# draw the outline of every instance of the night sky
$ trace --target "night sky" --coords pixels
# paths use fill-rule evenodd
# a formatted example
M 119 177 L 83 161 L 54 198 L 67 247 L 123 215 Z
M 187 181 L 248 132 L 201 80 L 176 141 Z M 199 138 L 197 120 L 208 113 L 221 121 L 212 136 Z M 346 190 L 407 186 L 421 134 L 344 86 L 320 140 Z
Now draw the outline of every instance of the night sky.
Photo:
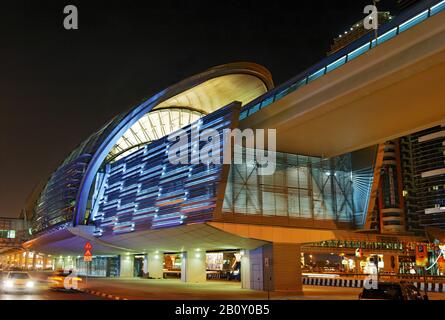
M 275 84 L 280 84 L 323 58 L 333 38 L 364 16 L 362 8 L 372 0 L 280 1 L 223 0 L 191 1 L 90 1 L 9 1 L 1 1 L 0 10 L 0 216 L 17 216 L 27 197 L 39 182 L 47 179 L 60 163 L 77 145 L 114 116 L 166 87 L 215 65 L 238 61 L 251 61 L 264 65 L 273 73 Z M 68 31 L 63 28 L 63 7 L 69 4 L 75 4 L 79 11 L 79 29 Z M 396 0 L 381 0 L 378 8 L 396 13 Z

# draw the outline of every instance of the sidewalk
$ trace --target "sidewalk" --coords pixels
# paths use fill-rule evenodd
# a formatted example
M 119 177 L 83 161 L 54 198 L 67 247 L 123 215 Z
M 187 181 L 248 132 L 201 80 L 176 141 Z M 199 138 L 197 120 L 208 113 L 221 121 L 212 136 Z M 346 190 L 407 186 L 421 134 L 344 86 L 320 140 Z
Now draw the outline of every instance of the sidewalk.
M 91 293 L 98 296 L 116 300 L 268 300 L 268 292 L 244 289 L 240 289 L 240 282 L 213 281 L 207 281 L 206 283 L 196 284 L 184 283 L 177 279 L 150 279 L 128 278 L 89 278 L 88 283 L 84 291 Z M 275 300 L 357 300 L 358 296 L 362 289 L 350 287 L 326 287 L 321 286 L 303 285 L 304 295 L 289 294 L 277 292 L 270 292 L 270 299 Z M 445 300 L 445 293 L 439 293 L 433 292 L 428 294 L 431 300 Z
M 100 294 L 110 295 L 119 299 L 138 300 L 227 300 L 263 300 L 268 298 L 268 292 L 245 289 L 241 289 L 239 282 L 216 281 L 207 281 L 206 283 L 196 284 L 184 283 L 177 279 L 150 279 L 128 278 L 89 278 L 88 283 L 85 289 L 94 291 Z M 276 293 L 272 292 L 270 295 L 271 299 L 290 299 L 295 298 L 295 295 L 283 293 Z

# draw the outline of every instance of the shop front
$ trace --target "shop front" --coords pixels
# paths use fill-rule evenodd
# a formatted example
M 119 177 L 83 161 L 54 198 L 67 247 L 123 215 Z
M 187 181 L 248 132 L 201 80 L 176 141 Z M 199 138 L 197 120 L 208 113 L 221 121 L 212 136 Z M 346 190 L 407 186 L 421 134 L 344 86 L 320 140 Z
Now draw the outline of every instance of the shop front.
M 229 280 L 240 281 L 241 254 L 239 250 L 228 250 L 226 251 L 206 252 L 205 256 L 206 274 L 207 280 Z M 163 253 L 163 278 L 181 278 L 181 269 L 184 257 L 182 253 Z M 150 273 L 148 273 L 148 277 L 150 277 Z
M 118 256 L 94 256 L 91 262 L 85 262 L 83 257 L 77 257 L 76 262 L 76 270 L 79 276 L 105 277 L 118 277 L 120 273 L 120 260 Z

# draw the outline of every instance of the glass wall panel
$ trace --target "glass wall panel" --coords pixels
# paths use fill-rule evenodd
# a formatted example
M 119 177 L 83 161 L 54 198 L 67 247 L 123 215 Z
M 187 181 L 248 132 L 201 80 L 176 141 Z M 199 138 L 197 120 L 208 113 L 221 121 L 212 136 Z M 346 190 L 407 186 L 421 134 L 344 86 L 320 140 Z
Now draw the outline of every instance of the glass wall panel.
M 330 159 L 326 159 L 282 153 L 276 153 L 276 171 L 270 175 L 258 175 L 258 166 L 242 164 L 231 165 L 230 172 L 227 183 L 223 208 L 223 213 L 257 215 L 324 220 L 329 220 L 353 222 L 352 180 L 351 171 L 351 158 L 349 154 Z

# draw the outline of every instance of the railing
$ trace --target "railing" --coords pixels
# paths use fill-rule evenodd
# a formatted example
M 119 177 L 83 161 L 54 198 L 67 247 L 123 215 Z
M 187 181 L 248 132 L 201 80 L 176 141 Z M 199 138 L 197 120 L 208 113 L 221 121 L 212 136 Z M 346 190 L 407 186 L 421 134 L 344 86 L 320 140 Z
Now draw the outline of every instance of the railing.
M 427 0 L 403 12 L 387 23 L 379 27 L 380 36 L 373 40 L 374 33 L 369 33 L 365 35 L 333 54 L 281 85 L 261 96 L 244 106 L 240 114 L 240 120 L 247 118 L 256 112 L 281 99 L 289 94 L 358 57 L 380 44 L 393 38 L 430 17 L 445 9 L 445 0 L 440 1 L 436 0 Z
M 427 275 L 426 276 L 417 274 L 413 275 L 407 274 L 400 274 L 392 273 L 394 274 L 386 273 L 379 273 L 378 277 L 380 281 L 393 282 L 403 281 L 410 282 L 423 282 L 425 281 L 431 283 L 445 283 L 445 276 Z M 303 270 L 303 277 L 315 278 L 338 279 L 346 279 L 363 280 L 372 275 L 371 274 L 361 273 L 331 272 L 333 273 L 325 272 L 316 273 L 306 271 L 308 270 Z

